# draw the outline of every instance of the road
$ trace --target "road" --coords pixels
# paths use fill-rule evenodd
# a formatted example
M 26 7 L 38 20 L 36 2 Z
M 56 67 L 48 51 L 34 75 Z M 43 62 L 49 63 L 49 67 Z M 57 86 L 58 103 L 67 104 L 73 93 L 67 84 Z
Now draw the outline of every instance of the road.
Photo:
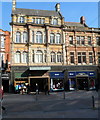
M 5 94 L 4 97 L 3 104 L 6 108 L 8 110 L 4 111 L 3 112 L 3 118 L 98 118 L 98 107 L 100 107 L 98 103 L 98 93 L 95 91 L 73 91 L 69 92 L 65 92 L 65 98 L 64 100 L 63 92 L 53 92 L 49 94 L 51 95 L 44 95 L 44 93 L 41 93 L 38 95 L 37 96 L 33 94 L 29 95 L 25 94 L 24 95 L 16 94 Z M 95 100 L 95 107 L 93 110 L 92 103 L 92 96 L 94 96 Z

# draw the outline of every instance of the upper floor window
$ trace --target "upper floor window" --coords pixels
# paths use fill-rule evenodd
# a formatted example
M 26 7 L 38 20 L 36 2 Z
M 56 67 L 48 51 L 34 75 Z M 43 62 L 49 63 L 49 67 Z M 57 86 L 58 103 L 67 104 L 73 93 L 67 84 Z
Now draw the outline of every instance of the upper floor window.
M 78 53 L 78 63 L 82 63 L 80 64 L 85 63 L 86 63 L 86 52 L 81 52 L 83 53 L 79 52 Z
M 32 31 L 32 43 L 34 43 L 34 31 Z
M 91 37 L 89 35 L 88 38 L 88 45 L 92 45 Z
M 23 43 L 26 43 L 28 41 L 28 37 L 27 32 L 23 32 Z
M 56 62 L 56 56 L 54 52 L 51 52 L 51 62 Z
M 20 23 L 24 23 L 25 21 L 25 20 L 24 16 L 21 16 L 19 20 Z
M 69 36 L 69 44 L 73 44 L 73 36 Z
M 32 21 L 32 23 L 35 23 L 35 18 L 33 18 Z
M 76 38 L 78 46 L 79 45 L 84 45 L 85 43 L 85 37 L 83 36 L 77 36 Z
M 40 18 L 36 18 L 36 24 L 41 24 L 41 19 Z
M 54 18 L 52 22 L 53 25 L 58 25 L 58 19 L 56 18 Z
M 22 57 L 22 61 L 23 63 L 27 63 L 27 61 L 28 55 L 26 51 L 24 51 Z
M 96 42 L 99 47 L 100 45 L 100 37 L 96 37 Z
M 15 63 L 20 63 L 21 61 L 21 55 L 20 51 L 17 51 L 15 55 Z
M 41 32 L 39 30 L 36 34 L 36 43 L 43 43 L 43 36 Z
M 39 51 L 39 49 L 36 53 L 35 61 L 38 63 L 42 63 L 43 61 L 43 55 L 42 51 Z
M 56 34 L 56 41 L 54 41 L 58 44 L 61 43 L 61 35 L 60 34 Z
M 93 63 L 93 56 L 92 52 L 89 52 L 89 63 Z
M 73 63 L 74 65 L 74 52 L 70 52 L 70 63 Z
M 55 43 L 55 36 L 52 32 L 50 35 L 50 41 L 51 45 L 53 43 Z
M 1 48 L 4 48 L 4 36 L 1 36 Z
M 57 54 L 57 62 L 62 62 L 62 55 L 59 51 Z
M 21 33 L 20 32 L 16 32 L 16 43 L 21 43 Z

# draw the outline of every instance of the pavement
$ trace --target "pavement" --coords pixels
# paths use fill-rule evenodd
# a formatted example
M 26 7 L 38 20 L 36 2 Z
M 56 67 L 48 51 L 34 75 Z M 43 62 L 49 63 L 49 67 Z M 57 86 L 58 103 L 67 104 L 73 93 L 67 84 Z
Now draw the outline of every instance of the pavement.
M 6 94 L 4 95 L 3 106 L 7 107 L 6 108 L 6 111 L 2 111 L 3 116 L 1 117 L 6 118 L 96 118 L 99 120 L 99 112 L 100 108 L 99 101 L 99 96 L 97 92 L 95 91 L 71 91 L 69 92 L 53 92 L 49 94 L 51 95 L 46 95 L 43 93 L 37 94 L 39 95 L 29 94 L 31 95 L 23 94 L 25 95 L 17 94 Z M 92 95 L 94 98 L 94 108 L 93 106 L 93 102 Z M 65 98 L 64 100 L 64 96 L 65 94 Z

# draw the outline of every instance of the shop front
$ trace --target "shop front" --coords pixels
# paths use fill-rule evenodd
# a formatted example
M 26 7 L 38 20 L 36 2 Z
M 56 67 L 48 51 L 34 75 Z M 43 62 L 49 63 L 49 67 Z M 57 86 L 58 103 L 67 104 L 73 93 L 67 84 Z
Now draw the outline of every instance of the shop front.
M 69 71 L 68 74 L 69 90 L 90 90 L 95 89 L 95 78 L 96 80 L 95 76 L 95 72 L 93 71 Z
M 60 72 L 51 72 L 49 73 L 50 75 L 50 87 L 51 91 L 57 91 L 64 90 L 64 84 L 63 86 L 64 78 L 64 73 Z

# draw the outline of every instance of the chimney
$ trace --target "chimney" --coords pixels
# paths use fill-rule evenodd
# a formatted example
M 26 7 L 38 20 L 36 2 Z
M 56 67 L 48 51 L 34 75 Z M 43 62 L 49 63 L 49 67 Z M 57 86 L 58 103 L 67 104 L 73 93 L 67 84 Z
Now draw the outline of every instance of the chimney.
M 12 0 L 12 10 L 13 12 L 16 8 L 16 0 Z
M 56 11 L 59 12 L 60 12 L 60 3 L 57 3 L 55 7 Z
M 85 24 L 85 17 L 83 15 L 80 19 L 80 23 L 83 24 Z

